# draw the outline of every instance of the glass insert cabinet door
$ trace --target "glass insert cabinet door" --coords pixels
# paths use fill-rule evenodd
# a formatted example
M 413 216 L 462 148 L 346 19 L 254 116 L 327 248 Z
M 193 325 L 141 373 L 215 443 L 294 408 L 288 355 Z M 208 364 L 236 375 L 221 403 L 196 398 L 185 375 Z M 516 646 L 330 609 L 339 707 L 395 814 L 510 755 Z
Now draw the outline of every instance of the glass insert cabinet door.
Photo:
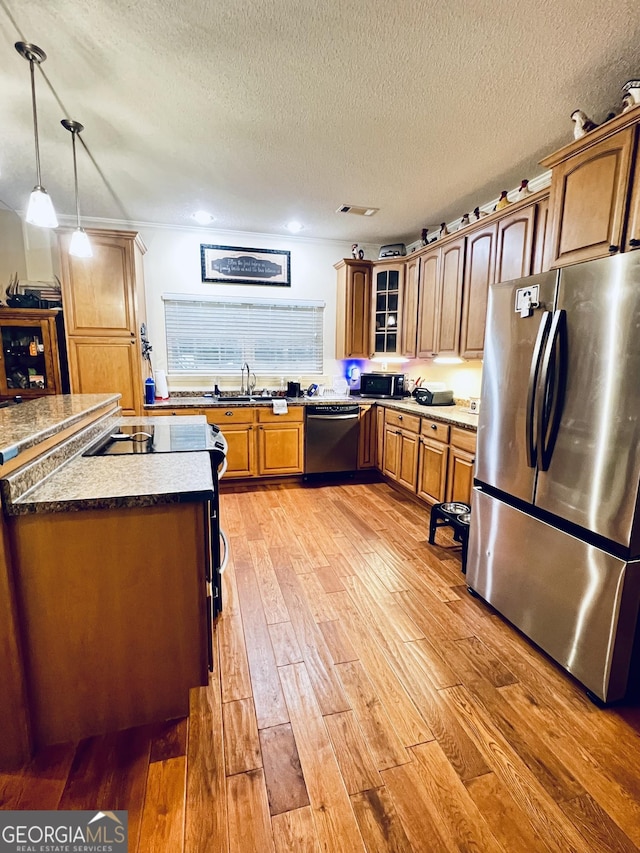
M 26 399 L 45 395 L 62 393 L 58 344 L 55 318 L 58 312 L 35 309 L 9 309 L 0 309 L 0 338 L 1 342 L 0 363 L 0 399 L 12 398 L 19 395 Z
M 373 305 L 374 343 L 375 354 L 398 355 L 401 344 L 401 331 L 399 327 L 402 308 L 402 290 L 404 274 L 404 265 L 395 265 L 387 267 L 374 269 Z

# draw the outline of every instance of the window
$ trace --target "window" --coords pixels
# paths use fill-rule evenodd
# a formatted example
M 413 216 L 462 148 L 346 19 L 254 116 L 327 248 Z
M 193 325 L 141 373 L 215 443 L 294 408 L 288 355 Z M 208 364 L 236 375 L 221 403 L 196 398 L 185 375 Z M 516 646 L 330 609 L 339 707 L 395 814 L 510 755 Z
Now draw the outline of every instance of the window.
M 245 362 L 249 363 L 252 371 L 265 375 L 281 374 L 287 372 L 298 374 L 321 374 L 323 370 L 323 318 L 324 302 L 308 301 L 284 301 L 171 294 L 164 294 L 168 373 L 174 374 L 208 374 L 221 375 L 238 373 Z

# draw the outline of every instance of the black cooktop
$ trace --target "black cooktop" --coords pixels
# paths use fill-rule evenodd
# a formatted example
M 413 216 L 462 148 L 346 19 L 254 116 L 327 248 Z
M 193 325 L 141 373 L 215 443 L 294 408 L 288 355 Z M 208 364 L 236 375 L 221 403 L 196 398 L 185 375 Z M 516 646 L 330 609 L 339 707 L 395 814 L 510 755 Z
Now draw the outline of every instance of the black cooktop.
M 119 426 L 101 438 L 85 452 L 84 456 L 121 455 L 207 451 L 218 451 L 224 455 L 225 443 L 218 428 L 211 424 L 197 424 L 181 423 L 172 418 L 166 417 L 167 423 L 150 425 L 133 423 Z

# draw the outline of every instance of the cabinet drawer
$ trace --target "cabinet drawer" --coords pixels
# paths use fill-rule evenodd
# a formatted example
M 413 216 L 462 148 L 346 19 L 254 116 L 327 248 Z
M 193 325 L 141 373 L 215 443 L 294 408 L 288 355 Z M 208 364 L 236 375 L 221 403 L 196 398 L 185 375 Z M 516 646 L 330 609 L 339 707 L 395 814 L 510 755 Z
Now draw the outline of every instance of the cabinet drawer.
M 396 426 L 411 432 L 420 433 L 420 425 L 421 417 L 387 409 L 385 412 L 385 424 L 388 426 Z
M 448 424 L 443 423 L 422 417 L 421 434 L 426 437 L 440 442 L 449 443 L 449 438 L 450 428 Z
M 294 422 L 301 423 L 304 419 L 304 407 L 300 406 L 290 407 L 286 414 L 275 414 L 271 406 L 266 406 L 257 408 L 258 421 L 261 423 L 273 423 Z
M 451 427 L 450 441 L 451 445 L 459 448 L 473 454 L 476 449 L 476 433 L 469 430 L 464 430 L 457 427 Z
M 154 410 L 150 408 L 143 409 L 143 416 L 151 416 L 155 417 L 160 416 L 185 416 L 202 415 L 206 414 L 206 410 L 198 408 L 161 409 Z
M 216 424 L 222 428 L 225 424 L 232 423 L 253 423 L 255 419 L 255 407 L 238 407 L 230 406 L 226 407 L 222 406 L 215 409 L 209 409 L 206 413 L 208 422 Z

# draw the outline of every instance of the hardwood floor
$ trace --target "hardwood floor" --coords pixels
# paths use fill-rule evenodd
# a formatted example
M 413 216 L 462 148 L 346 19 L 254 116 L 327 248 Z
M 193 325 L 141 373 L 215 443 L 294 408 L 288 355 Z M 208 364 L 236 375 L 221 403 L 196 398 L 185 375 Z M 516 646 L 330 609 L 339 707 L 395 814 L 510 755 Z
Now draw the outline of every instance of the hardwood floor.
M 291 484 L 253 489 L 239 485 L 221 497 L 221 510 L 231 545 L 231 562 L 224 578 L 225 608 L 215 627 L 216 667 L 208 687 L 192 690 L 190 719 L 50 748 L 20 772 L 0 774 L 0 808 L 128 808 L 131 853 L 353 853 L 472 851 L 609 853 L 640 850 L 640 707 L 600 710 L 590 703 L 581 688 L 484 604 L 468 595 L 460 569 L 460 548 L 441 530 L 435 547 L 427 545 L 428 512 L 383 483 L 317 486 Z

